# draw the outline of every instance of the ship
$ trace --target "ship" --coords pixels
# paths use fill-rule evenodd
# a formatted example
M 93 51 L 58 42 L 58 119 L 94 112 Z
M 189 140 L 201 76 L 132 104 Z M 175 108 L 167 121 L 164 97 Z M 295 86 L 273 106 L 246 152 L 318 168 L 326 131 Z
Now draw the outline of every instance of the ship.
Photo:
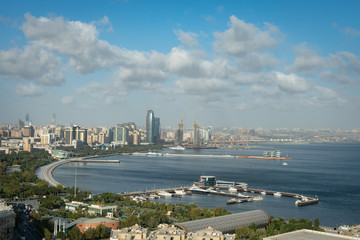
M 185 150 L 185 147 L 183 147 L 179 145 L 171 147 L 168 149 L 172 150 L 181 151 Z
M 208 191 L 199 187 L 194 184 L 193 186 L 189 188 L 189 191 L 194 194 L 208 194 Z
M 312 198 L 301 195 L 298 197 L 299 199 L 295 201 L 295 205 L 298 206 L 303 206 L 307 205 L 314 204 L 318 203 L 319 201 L 318 197 Z
M 275 151 L 264 151 L 263 156 L 236 156 L 236 158 L 240 158 L 257 159 L 275 160 L 291 160 L 292 158 L 287 157 L 283 157 L 281 156 L 281 152 L 278 150 Z

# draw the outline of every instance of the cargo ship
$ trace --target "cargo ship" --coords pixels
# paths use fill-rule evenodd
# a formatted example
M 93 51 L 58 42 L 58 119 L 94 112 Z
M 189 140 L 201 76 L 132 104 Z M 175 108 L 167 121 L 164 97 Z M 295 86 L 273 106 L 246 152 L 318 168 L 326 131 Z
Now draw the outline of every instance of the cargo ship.
M 293 158 L 285 157 L 281 157 L 281 152 L 278 150 L 274 151 L 265 151 L 263 154 L 263 156 L 236 156 L 236 158 L 242 158 L 255 159 L 259 159 L 276 160 L 290 160 Z

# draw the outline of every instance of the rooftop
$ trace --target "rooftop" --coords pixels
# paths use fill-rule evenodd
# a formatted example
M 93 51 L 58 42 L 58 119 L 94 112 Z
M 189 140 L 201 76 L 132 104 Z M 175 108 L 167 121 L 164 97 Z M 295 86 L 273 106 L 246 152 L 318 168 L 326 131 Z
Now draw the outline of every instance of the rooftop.
M 355 240 L 359 240 L 359 238 L 352 237 L 336 234 L 323 232 L 304 229 L 296 231 L 268 237 L 265 237 L 264 240 L 350 240 L 354 239 Z

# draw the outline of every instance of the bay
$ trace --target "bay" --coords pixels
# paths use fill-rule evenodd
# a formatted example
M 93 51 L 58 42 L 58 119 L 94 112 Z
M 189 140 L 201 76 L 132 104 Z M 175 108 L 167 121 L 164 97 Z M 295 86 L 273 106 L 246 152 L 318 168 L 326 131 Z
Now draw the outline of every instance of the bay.
M 219 149 L 199 150 L 187 149 L 181 154 L 197 154 L 205 156 L 199 157 L 180 156 L 172 157 L 159 156 L 155 157 L 118 155 L 118 156 L 105 157 L 101 159 L 120 159 L 120 164 L 86 163 L 70 163 L 56 168 L 54 172 L 54 178 L 66 186 L 74 186 L 75 180 L 75 169 L 77 169 L 77 186 L 83 190 L 89 190 L 93 193 L 111 192 L 116 193 L 184 186 L 190 186 L 193 182 L 198 180 L 200 175 L 214 175 L 217 179 L 248 183 L 249 188 L 261 189 L 302 194 L 309 196 L 318 196 L 320 200 L 319 204 L 300 207 L 294 206 L 295 198 L 265 196 L 263 201 L 244 203 L 233 205 L 225 205 L 228 198 L 219 196 L 202 196 L 194 195 L 181 198 L 161 199 L 156 201 L 165 201 L 169 203 L 195 203 L 202 207 L 212 208 L 220 206 L 232 212 L 240 212 L 261 209 L 275 217 L 296 218 L 307 218 L 314 219 L 319 216 L 321 226 L 337 227 L 344 224 L 351 225 L 360 224 L 360 143 L 324 143 L 322 144 L 263 144 L 247 149 Z M 293 159 L 287 160 L 288 166 L 281 165 L 285 161 L 256 159 L 226 158 L 218 157 L 210 158 L 204 155 L 239 155 L 261 156 L 263 151 L 280 150 Z M 179 153 L 169 149 L 161 151 L 161 153 Z

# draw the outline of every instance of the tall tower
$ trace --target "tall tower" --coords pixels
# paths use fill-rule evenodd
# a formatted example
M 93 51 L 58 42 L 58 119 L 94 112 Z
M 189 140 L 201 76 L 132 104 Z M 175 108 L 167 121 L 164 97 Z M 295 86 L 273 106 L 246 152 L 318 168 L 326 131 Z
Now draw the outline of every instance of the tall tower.
M 154 144 L 154 133 L 155 121 L 154 112 L 152 110 L 148 110 L 146 118 L 146 126 L 147 142 L 150 144 Z
M 153 135 L 153 139 L 155 144 L 158 144 L 160 141 L 161 131 L 160 118 L 154 118 L 154 122 Z
M 56 117 L 55 113 L 53 113 L 52 118 L 51 125 L 56 125 Z
M 28 125 L 26 126 L 30 125 L 29 117 L 29 113 L 27 113 L 25 117 L 25 125 Z
M 199 125 L 194 122 L 194 132 L 193 145 L 196 146 L 200 146 L 200 136 Z
M 180 124 L 178 124 L 178 129 L 176 133 L 176 144 L 181 145 L 183 145 L 183 121 L 182 119 Z

